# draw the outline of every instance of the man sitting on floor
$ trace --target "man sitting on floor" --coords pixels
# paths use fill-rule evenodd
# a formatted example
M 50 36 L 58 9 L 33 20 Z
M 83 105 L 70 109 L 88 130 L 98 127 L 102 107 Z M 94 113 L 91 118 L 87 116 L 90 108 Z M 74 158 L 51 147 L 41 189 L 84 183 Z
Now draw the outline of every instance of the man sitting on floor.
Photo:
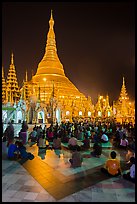
M 98 157 L 99 158 L 102 153 L 102 144 L 100 143 L 94 143 L 93 147 L 93 151 L 91 152 L 91 156 Z
M 83 156 L 81 155 L 80 148 L 78 145 L 77 147 L 74 151 L 73 149 L 72 158 L 68 161 L 70 161 L 71 165 L 72 168 L 81 167 L 81 165 L 83 160 Z
M 123 174 L 123 178 L 132 182 L 135 183 L 135 157 L 131 157 L 130 160 L 131 166 L 129 172 L 125 174 Z
M 114 151 L 113 150 L 110 154 L 111 158 L 110 158 L 107 160 L 104 168 L 101 168 L 101 171 L 106 174 L 112 176 L 117 176 L 121 174 L 121 171 L 120 162 L 116 157 L 116 152 Z
M 74 135 L 72 135 L 68 142 L 68 147 L 71 151 L 72 150 L 76 149 L 78 145 L 77 142 L 77 138 L 74 137 Z

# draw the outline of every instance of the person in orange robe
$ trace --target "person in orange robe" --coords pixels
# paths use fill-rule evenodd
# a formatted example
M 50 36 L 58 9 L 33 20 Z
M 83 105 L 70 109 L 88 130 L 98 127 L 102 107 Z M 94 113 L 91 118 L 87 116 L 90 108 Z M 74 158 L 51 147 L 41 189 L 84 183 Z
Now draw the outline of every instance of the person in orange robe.
M 120 162 L 116 157 L 116 152 L 114 151 L 113 150 L 110 154 L 111 159 L 110 157 L 106 162 L 105 167 L 101 168 L 101 171 L 106 174 L 112 176 L 116 176 L 121 175 L 121 169 Z

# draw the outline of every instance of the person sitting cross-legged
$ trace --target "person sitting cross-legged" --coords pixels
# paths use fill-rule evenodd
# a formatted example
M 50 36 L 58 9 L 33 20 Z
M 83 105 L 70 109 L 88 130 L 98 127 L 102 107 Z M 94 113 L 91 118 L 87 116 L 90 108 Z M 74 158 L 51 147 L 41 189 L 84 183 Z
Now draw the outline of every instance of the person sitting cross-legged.
M 77 148 L 78 144 L 77 143 L 77 139 L 72 133 L 71 137 L 68 142 L 68 149 L 73 150 L 76 148 Z
M 30 159 L 30 160 L 34 159 L 34 155 L 31 153 L 26 151 L 26 147 L 24 146 L 22 142 L 18 142 L 18 145 L 17 146 L 20 153 L 21 158 L 24 159 Z
M 101 137 L 101 142 L 103 143 L 107 143 L 109 141 L 108 137 L 104 132 Z
M 61 138 L 56 135 L 55 136 L 53 140 L 53 144 L 52 148 L 55 149 L 61 149 Z
M 45 135 L 44 136 L 43 132 L 41 132 L 39 138 L 37 142 L 38 144 L 39 149 L 45 149 L 46 148 L 46 144 Z
M 19 155 L 19 152 L 18 147 L 19 141 L 15 141 L 17 142 L 13 141 L 8 147 L 8 159 L 14 159 L 12 160 L 18 159 Z
M 98 142 L 94 143 L 93 147 L 93 151 L 91 152 L 91 156 L 98 157 L 99 158 L 102 153 L 102 144 L 100 142 L 96 143 Z
M 125 149 L 126 150 L 128 146 L 128 141 L 126 135 L 127 134 L 123 134 L 122 139 L 121 137 L 119 147 Z
M 106 162 L 105 167 L 102 167 L 101 170 L 102 172 L 110 176 L 116 176 L 121 175 L 121 169 L 120 162 L 116 157 L 116 152 L 114 151 L 113 150 L 110 154 L 111 159 L 110 157 Z
M 73 148 L 72 157 L 69 161 L 71 164 L 71 166 L 72 168 L 81 167 L 83 159 L 83 157 L 80 151 L 80 147 L 78 145 L 74 150 Z
M 83 145 L 81 145 L 81 150 L 88 150 L 90 147 L 90 140 L 88 136 L 89 135 L 84 134 L 86 135 L 84 137 L 86 138 L 82 141 L 83 143 Z
M 124 174 L 123 173 L 123 178 L 132 182 L 135 183 L 135 157 L 131 157 L 130 160 L 131 166 L 128 172 Z

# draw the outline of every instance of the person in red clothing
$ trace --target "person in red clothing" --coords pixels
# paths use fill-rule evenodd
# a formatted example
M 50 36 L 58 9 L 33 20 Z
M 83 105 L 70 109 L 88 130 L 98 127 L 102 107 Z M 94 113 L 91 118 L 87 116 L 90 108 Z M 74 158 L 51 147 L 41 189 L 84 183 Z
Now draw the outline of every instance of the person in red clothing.
M 121 175 L 121 171 L 120 162 L 116 157 L 116 153 L 117 152 L 113 151 L 110 153 L 111 158 L 109 158 L 106 162 L 105 167 L 101 168 L 101 171 L 106 174 L 112 176 L 116 176 Z

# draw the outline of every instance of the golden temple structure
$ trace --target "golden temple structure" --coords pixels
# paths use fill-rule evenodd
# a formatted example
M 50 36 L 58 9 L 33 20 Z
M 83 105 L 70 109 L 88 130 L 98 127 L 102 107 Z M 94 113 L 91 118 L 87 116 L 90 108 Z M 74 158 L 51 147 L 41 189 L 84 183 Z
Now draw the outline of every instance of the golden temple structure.
M 135 122 L 135 104 L 134 100 L 132 103 L 129 99 L 128 94 L 126 90 L 125 81 L 124 76 L 123 78 L 123 82 L 120 94 L 118 101 L 114 102 L 113 103 L 113 114 L 116 119 L 116 121 L 121 123 L 126 122 L 126 123 L 131 122 L 134 124 Z
M 56 114 L 56 110 L 58 110 L 58 113 L 63 120 L 67 120 L 72 121 L 72 117 L 86 117 L 91 116 L 91 111 L 93 114 L 93 107 L 90 97 L 86 98 L 83 93 L 80 92 L 74 85 L 66 76 L 64 72 L 63 66 L 58 56 L 57 51 L 55 36 L 54 29 L 54 21 L 53 16 L 51 10 L 51 16 L 49 22 L 49 30 L 47 36 L 47 41 L 44 55 L 42 59 L 38 65 L 37 71 L 30 81 L 25 81 L 22 89 L 25 93 L 24 96 L 25 100 L 30 98 L 31 102 L 29 108 L 36 106 L 37 101 L 39 104 L 39 108 L 43 108 L 44 112 L 46 109 L 46 114 L 44 117 L 54 118 L 56 121 L 56 115 L 53 116 L 54 112 Z M 37 121 L 37 117 L 34 117 L 33 113 L 33 121 Z M 50 107 L 53 107 L 53 110 L 50 110 Z
M 18 121 L 26 120 L 29 123 L 52 123 L 64 121 L 68 121 L 88 119 L 94 121 L 100 120 L 113 119 L 117 122 L 121 123 L 126 122 L 131 122 L 135 125 L 135 102 L 131 102 L 126 91 L 125 82 L 124 76 L 119 99 L 110 106 L 109 101 L 109 96 L 98 95 L 98 99 L 96 104 L 94 106 L 90 96 L 87 97 L 77 89 L 73 83 L 69 80 L 65 74 L 62 63 L 61 63 L 57 53 L 57 49 L 56 44 L 54 28 L 54 21 L 53 16 L 51 10 L 51 14 L 49 22 L 49 30 L 47 35 L 47 39 L 44 56 L 38 65 L 37 69 L 36 74 L 32 76 L 31 80 L 28 80 L 27 70 L 25 77 L 22 88 L 19 90 L 13 56 L 13 52 L 11 55 L 11 62 L 7 78 L 5 81 L 4 74 L 4 69 L 2 66 L 2 97 L 3 113 L 3 121 L 7 121 L 8 119 L 12 119 Z M 11 112 L 8 111 L 7 107 L 11 106 Z M 7 115 L 7 119 L 5 120 L 5 115 Z M 17 105 L 15 109 L 15 104 Z
M 97 118 L 105 118 L 112 117 L 113 115 L 112 107 L 110 106 L 109 101 L 109 97 L 107 94 L 106 99 L 104 96 L 100 95 L 98 95 L 98 100 L 95 106 L 95 112 L 94 116 Z
M 14 104 L 14 103 L 19 101 L 20 97 L 20 92 L 17 79 L 15 67 L 14 63 L 13 52 L 11 55 L 11 63 L 9 68 L 8 77 L 7 75 L 7 79 L 5 82 L 4 73 L 4 69 L 2 66 L 2 103 L 5 103 Z

